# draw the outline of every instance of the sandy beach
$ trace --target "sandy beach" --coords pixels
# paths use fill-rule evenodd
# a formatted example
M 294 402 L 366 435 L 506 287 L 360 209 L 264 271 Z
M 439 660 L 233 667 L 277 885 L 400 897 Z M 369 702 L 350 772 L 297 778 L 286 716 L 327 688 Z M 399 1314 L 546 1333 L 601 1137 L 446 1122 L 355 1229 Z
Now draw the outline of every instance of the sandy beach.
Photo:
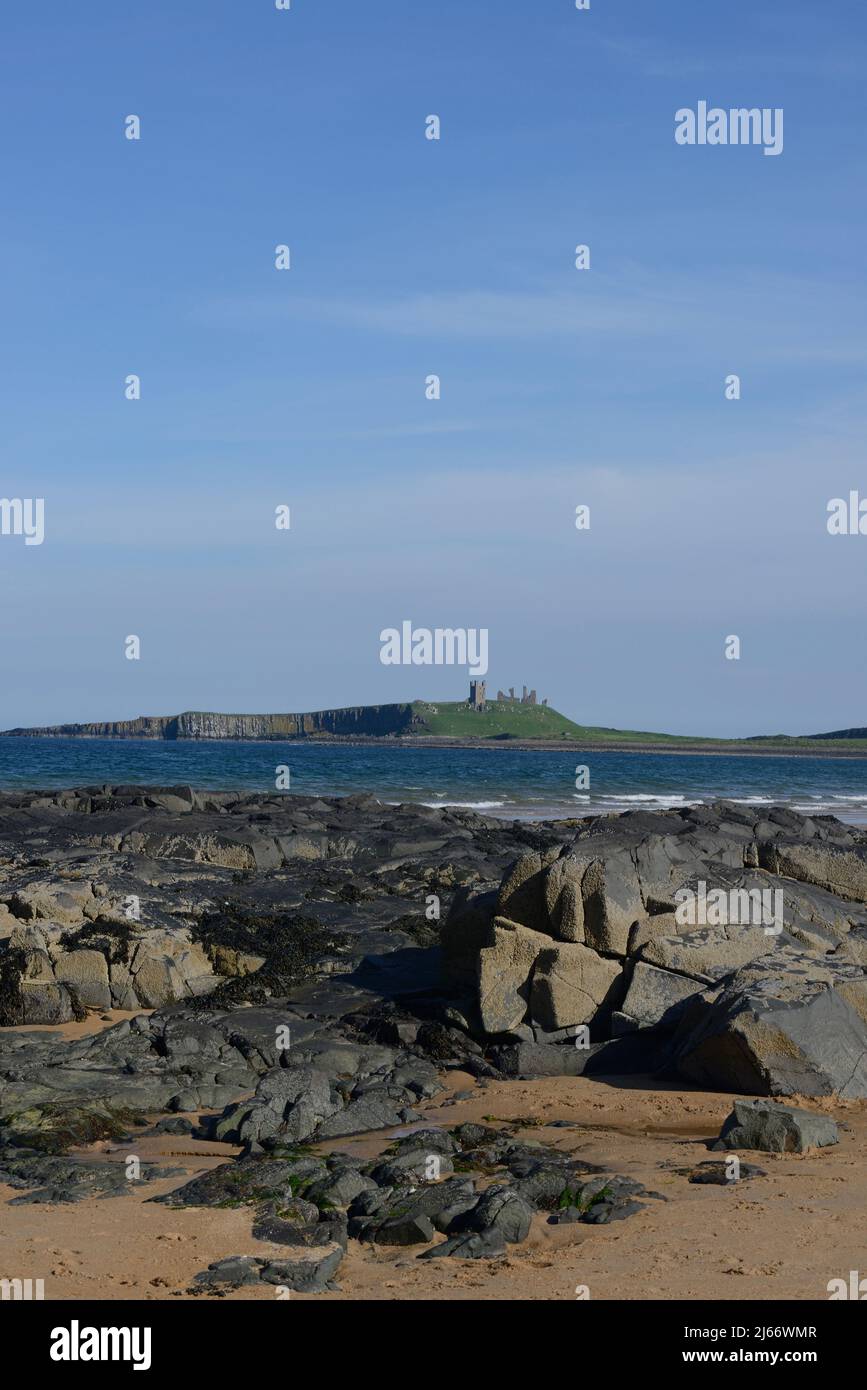
M 708 1158 L 706 1141 L 716 1135 L 731 1106 L 731 1096 L 643 1084 L 637 1078 L 603 1084 L 584 1077 L 490 1084 L 471 1099 L 450 1103 L 451 1093 L 473 1086 L 473 1077 L 452 1073 L 446 1078 L 448 1091 L 424 1110 L 424 1123 L 453 1126 L 463 1121 L 523 1122 L 522 1138 L 538 1138 L 634 1177 L 663 1197 L 626 1222 L 605 1227 L 553 1226 L 539 1213 L 526 1242 L 499 1259 L 482 1261 L 418 1260 L 418 1252 L 352 1243 L 338 1273 L 339 1292 L 291 1293 L 293 1300 L 408 1299 L 574 1300 L 581 1285 L 594 1300 L 690 1299 L 827 1299 L 827 1282 L 863 1266 L 867 1232 L 867 1103 L 826 1103 L 841 1126 L 841 1143 L 834 1149 L 802 1156 L 750 1155 L 768 1174 L 733 1187 L 697 1186 L 678 1173 Z M 44 1278 L 46 1299 L 187 1299 L 219 1296 L 195 1286 L 193 1277 L 209 1263 L 230 1254 L 280 1255 L 280 1247 L 251 1238 L 249 1210 L 171 1210 L 147 1199 L 178 1184 L 171 1178 L 121 1198 L 80 1202 L 73 1206 L 8 1206 L 13 1191 L 1 1186 L 3 1264 L 25 1277 Z M 142 1157 L 185 1167 L 190 1177 L 235 1155 L 233 1146 L 167 1137 L 137 1142 L 134 1151 Z M 384 1133 L 327 1147 L 369 1158 L 386 1146 L 390 1135 Z M 224 1298 L 274 1300 L 275 1289 L 259 1286 L 222 1292 Z M 569 1120 L 576 1128 L 541 1129 L 555 1120 Z M 113 1149 L 119 1161 L 131 1148 Z

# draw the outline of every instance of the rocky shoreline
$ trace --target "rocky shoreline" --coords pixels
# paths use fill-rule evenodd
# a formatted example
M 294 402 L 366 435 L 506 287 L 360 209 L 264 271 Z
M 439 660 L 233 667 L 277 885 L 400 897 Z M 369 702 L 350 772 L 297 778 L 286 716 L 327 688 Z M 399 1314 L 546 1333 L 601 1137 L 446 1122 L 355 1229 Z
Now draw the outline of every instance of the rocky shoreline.
M 348 1246 L 408 1247 L 423 1258 L 496 1259 L 525 1240 L 532 1224 L 603 1226 L 651 1209 L 663 1196 L 629 1174 L 500 1120 L 430 1124 L 454 1074 L 466 1082 L 450 1101 L 533 1078 L 644 1078 L 644 1085 L 699 1085 L 729 1097 L 722 1148 L 792 1153 L 835 1143 L 837 1129 L 821 1108 L 867 1098 L 867 834 L 830 818 L 731 805 L 531 824 L 503 821 L 460 810 L 383 805 L 372 797 L 318 798 L 130 786 L 0 795 L 0 1179 L 18 1206 L 101 1201 L 173 1179 L 172 1170 L 146 1161 L 129 1171 L 115 1160 L 160 1135 L 225 1146 L 235 1157 L 208 1171 L 182 1171 L 155 1200 L 175 1208 L 249 1209 L 251 1243 L 268 1254 L 225 1252 L 194 1283 L 207 1296 L 228 1288 L 331 1289 Z M 117 1009 L 128 1016 L 87 1036 L 64 1038 L 58 1031 Z M 709 1159 L 682 1179 L 702 1186 L 730 1182 L 719 1160 Z M 754 919 L 719 921 L 722 903 L 762 911 Z M 379 1136 L 378 1152 L 362 1159 L 346 1147 L 366 1135 Z M 707 921 L 683 920 L 688 903 L 717 904 Z M 761 1181 L 762 1171 L 744 1162 L 738 1180 Z

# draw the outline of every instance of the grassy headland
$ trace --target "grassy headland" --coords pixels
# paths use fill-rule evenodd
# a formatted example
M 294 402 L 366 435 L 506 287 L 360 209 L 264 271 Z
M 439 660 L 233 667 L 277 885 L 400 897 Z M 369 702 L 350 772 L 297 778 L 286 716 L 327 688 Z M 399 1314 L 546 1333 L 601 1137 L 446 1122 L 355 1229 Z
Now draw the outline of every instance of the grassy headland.
M 681 735 L 577 724 L 550 706 L 524 704 L 519 700 L 493 701 L 483 710 L 475 710 L 467 701 L 445 702 L 420 701 L 378 706 L 355 706 L 298 714 L 225 714 L 191 710 L 175 716 L 141 717 L 129 720 L 6 730 L 4 737 L 20 737 L 205 740 L 352 742 L 424 745 L 565 748 L 592 750 L 700 753 L 746 753 L 756 755 L 867 756 L 867 729 L 856 729 L 802 737 L 780 735 L 733 739 Z

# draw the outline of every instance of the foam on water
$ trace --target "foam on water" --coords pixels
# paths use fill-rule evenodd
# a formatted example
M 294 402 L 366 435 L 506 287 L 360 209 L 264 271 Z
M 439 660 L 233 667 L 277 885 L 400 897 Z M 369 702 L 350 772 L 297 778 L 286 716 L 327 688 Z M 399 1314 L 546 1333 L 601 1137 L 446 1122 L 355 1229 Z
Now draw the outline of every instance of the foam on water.
M 569 818 L 642 809 L 654 811 L 727 799 L 752 808 L 783 804 L 806 814 L 834 814 L 847 820 L 867 821 L 867 760 L 859 758 L 723 755 L 488 748 L 396 747 L 392 745 L 320 745 L 297 742 L 166 742 L 143 740 L 0 738 L 0 788 L 46 789 L 134 783 L 157 785 L 183 784 L 203 789 L 244 789 L 274 796 L 277 765 L 289 765 L 292 785 L 283 795 L 329 796 L 369 793 L 386 803 L 413 802 L 522 819 Z M 575 789 L 576 762 L 589 768 L 589 786 Z

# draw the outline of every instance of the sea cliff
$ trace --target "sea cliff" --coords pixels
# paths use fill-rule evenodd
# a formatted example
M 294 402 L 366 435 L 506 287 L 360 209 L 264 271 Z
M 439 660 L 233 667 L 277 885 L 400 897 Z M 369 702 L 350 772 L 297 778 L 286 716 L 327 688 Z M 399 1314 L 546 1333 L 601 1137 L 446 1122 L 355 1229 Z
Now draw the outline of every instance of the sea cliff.
M 156 717 L 144 716 L 129 720 L 65 724 L 56 726 L 10 729 L 5 736 L 18 737 L 73 737 L 175 740 L 267 740 L 302 737 L 371 736 L 394 736 L 410 732 L 415 721 L 411 704 L 390 704 L 378 706 L 362 706 L 295 714 L 224 714 L 191 710 L 175 716 Z

